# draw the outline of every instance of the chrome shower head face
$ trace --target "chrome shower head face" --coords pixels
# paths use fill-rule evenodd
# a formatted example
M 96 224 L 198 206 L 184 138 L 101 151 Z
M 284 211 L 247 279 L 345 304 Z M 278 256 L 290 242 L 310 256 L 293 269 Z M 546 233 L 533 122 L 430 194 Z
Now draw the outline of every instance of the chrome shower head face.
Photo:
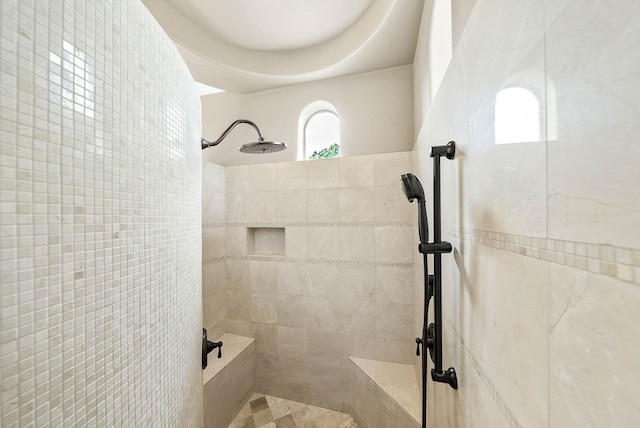
M 248 154 L 265 154 L 278 152 L 283 150 L 287 148 L 286 143 L 266 141 L 261 137 L 257 142 L 248 143 L 241 146 L 239 149 L 240 152 Z
M 403 191 L 409 202 L 412 202 L 416 199 L 423 202 L 425 201 L 424 191 L 420 181 L 416 175 L 410 173 L 402 174 L 401 176 Z

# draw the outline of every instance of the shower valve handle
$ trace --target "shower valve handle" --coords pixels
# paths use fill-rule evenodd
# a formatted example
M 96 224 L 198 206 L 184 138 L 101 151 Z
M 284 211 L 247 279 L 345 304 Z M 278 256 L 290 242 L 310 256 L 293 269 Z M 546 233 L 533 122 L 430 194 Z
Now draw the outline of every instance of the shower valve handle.
M 420 346 L 421 346 L 423 342 L 421 338 L 416 338 L 415 341 L 417 346 L 416 349 L 416 356 L 420 356 L 421 355 L 420 350 Z

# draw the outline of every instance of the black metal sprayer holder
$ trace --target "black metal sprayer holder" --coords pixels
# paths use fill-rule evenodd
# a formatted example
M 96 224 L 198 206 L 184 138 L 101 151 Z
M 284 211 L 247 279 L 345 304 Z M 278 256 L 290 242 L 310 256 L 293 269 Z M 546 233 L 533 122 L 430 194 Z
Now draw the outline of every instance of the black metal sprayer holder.
M 434 382 L 448 383 L 454 390 L 458 388 L 457 376 L 453 367 L 443 371 L 442 364 L 442 268 L 441 255 L 453 251 L 450 243 L 441 241 L 441 205 L 440 182 L 440 158 L 444 156 L 448 159 L 453 159 L 455 155 L 455 142 L 451 141 L 445 145 L 432 147 L 430 155 L 433 159 L 433 174 L 434 218 L 433 232 L 434 236 L 433 243 L 421 244 L 419 249 L 422 254 L 433 254 L 434 263 L 433 284 L 432 290 L 434 299 L 434 323 L 430 324 L 427 330 L 427 346 L 430 350 L 435 367 L 431 371 L 431 377 Z

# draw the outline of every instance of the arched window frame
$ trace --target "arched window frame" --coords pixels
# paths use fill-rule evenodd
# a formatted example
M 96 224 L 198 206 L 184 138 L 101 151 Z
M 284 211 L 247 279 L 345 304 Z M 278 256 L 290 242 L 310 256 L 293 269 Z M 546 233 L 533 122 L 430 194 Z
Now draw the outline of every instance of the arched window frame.
M 308 158 L 306 147 L 307 147 L 306 141 L 307 135 L 306 136 L 307 127 L 311 119 L 315 116 L 322 113 L 331 113 L 337 118 L 339 127 L 340 141 L 337 143 L 340 145 L 342 140 L 341 136 L 342 132 L 342 127 L 340 121 L 340 115 L 334 106 L 330 103 L 324 100 L 317 100 L 307 105 L 302 111 L 299 117 L 298 146 L 297 160 L 307 160 Z

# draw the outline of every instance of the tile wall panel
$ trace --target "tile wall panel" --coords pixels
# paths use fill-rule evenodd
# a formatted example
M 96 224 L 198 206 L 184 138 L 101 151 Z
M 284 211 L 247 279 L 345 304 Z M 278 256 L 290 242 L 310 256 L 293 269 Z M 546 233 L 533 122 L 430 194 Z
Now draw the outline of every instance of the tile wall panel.
M 229 332 L 256 337 L 257 391 L 340 410 L 348 409 L 348 356 L 404 363 L 414 362 L 415 352 L 412 336 L 413 300 L 412 289 L 412 256 L 415 209 L 401 193 L 400 174 L 412 171 L 412 154 L 407 152 L 314 161 L 226 167 L 226 327 Z M 282 227 L 285 233 L 285 255 L 271 257 L 253 256 L 247 254 L 247 227 Z
M 199 359 L 201 324 L 201 238 L 200 107 L 190 74 L 172 44 L 140 2 L 134 0 L 92 1 L 3 0 L 0 4 L 0 113 L 1 247 L 0 344 L 1 426 L 198 426 L 201 422 L 201 373 Z
M 640 49 L 639 3 L 635 1 L 531 0 L 485 0 L 476 2 L 440 88 L 423 118 L 415 149 L 416 170 L 422 178 L 432 174 L 428 148 L 454 139 L 457 143 L 456 159 L 442 162 L 443 237 L 454 245 L 454 254 L 443 256 L 444 367 L 454 366 L 458 372 L 459 390 L 429 383 L 430 421 L 440 427 L 507 426 L 511 427 L 632 426 L 638 419 L 640 375 L 632 368 L 640 364 L 637 352 L 637 303 L 640 280 L 639 178 L 637 137 L 640 130 L 639 78 L 640 66 L 636 52 Z M 496 103 L 501 90 L 516 87 L 527 89 L 538 100 L 540 140 L 503 144 L 496 142 Z M 422 266 L 415 264 L 415 295 L 418 302 L 422 291 Z M 414 332 L 422 328 L 422 309 L 416 308 Z

